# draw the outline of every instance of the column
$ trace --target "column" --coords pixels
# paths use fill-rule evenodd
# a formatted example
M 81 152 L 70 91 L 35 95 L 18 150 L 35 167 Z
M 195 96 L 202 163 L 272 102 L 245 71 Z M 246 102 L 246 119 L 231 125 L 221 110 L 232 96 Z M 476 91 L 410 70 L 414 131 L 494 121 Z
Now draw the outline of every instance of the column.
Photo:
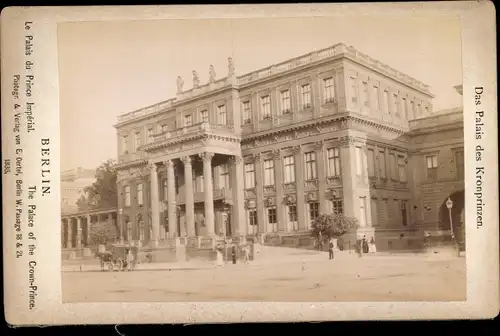
M 118 226 L 114 225 L 112 216 L 112 213 L 108 213 L 107 223 L 108 227 L 112 227 L 115 226 L 116 229 L 117 227 Z M 116 233 L 119 234 L 119 232 Z
M 157 168 L 155 163 L 149 164 L 150 174 L 150 182 L 151 204 L 152 231 L 151 245 L 156 246 L 158 239 L 160 219 L 159 217 L 160 213 L 159 195 L 158 180 Z
M 91 243 L 91 225 L 92 227 L 91 216 L 89 215 L 87 215 L 87 230 L 86 245 L 90 245 Z M 98 214 L 97 216 L 99 216 Z
M 297 208 L 297 218 L 299 230 L 303 230 L 309 228 L 306 222 L 305 209 L 305 195 L 304 168 L 304 163 L 303 152 L 301 146 L 294 146 L 293 150 L 295 165 L 295 180 L 297 196 L 296 206 Z
M 264 183 L 262 162 L 261 157 L 259 153 L 254 155 L 254 165 L 256 181 L 255 185 L 256 197 L 257 201 L 256 204 L 258 231 L 259 234 L 266 233 L 267 229 L 265 216 L 266 214 L 264 204 Z
M 313 77 L 312 84 L 311 100 L 313 105 L 313 114 L 314 118 L 316 118 L 320 117 L 321 113 L 321 87 L 320 81 L 319 74 L 315 74 Z
M 230 161 L 231 171 L 230 171 L 233 202 L 232 215 L 231 213 L 233 236 L 246 235 L 247 229 L 245 217 L 244 196 L 244 187 L 243 164 L 243 158 L 240 156 L 233 156 Z
M 326 170 L 325 163 L 324 142 L 319 140 L 316 145 L 317 174 L 318 186 L 318 191 L 319 213 L 323 214 L 327 212 L 326 201 L 325 197 L 326 189 Z
M 342 181 L 343 190 L 344 208 L 344 214 L 349 217 L 357 217 L 356 204 L 357 204 L 356 195 L 356 173 L 355 169 L 356 165 L 354 138 L 350 136 L 346 136 L 341 139 L 341 159 Z
M 203 161 L 203 170 L 204 192 L 205 197 L 204 201 L 205 219 L 205 224 L 208 236 L 213 236 L 215 233 L 214 208 L 213 194 L 212 175 L 212 158 L 214 157 L 214 153 L 206 152 L 199 155 Z
M 79 217 L 77 217 L 77 227 L 76 244 L 76 248 L 79 249 L 82 247 L 82 235 L 81 218 Z
M 275 175 L 276 200 L 277 223 L 277 227 L 278 231 L 285 231 L 286 225 L 283 203 L 284 192 L 283 189 L 283 169 L 281 157 L 281 153 L 279 149 L 275 149 L 272 154 L 274 159 Z
M 66 239 L 67 239 L 66 247 L 68 248 L 72 248 L 72 218 L 68 218 L 66 221 L 67 231 L 67 235 Z
M 168 229 L 171 237 L 176 238 L 177 236 L 177 221 L 176 204 L 175 183 L 174 164 L 171 159 L 164 162 L 167 172 L 167 207 L 168 225 Z
M 194 210 L 194 200 L 193 181 L 193 177 L 191 160 L 191 156 L 186 156 L 181 159 L 184 165 L 185 194 L 186 219 L 186 228 L 188 237 L 195 237 Z

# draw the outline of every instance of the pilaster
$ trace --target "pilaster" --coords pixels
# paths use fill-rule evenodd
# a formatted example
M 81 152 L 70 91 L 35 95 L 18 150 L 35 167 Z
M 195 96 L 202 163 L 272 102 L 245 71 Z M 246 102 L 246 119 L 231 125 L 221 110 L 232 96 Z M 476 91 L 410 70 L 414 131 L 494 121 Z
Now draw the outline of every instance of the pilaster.
M 272 153 L 274 161 L 275 177 L 276 199 L 277 227 L 278 231 L 285 231 L 286 225 L 284 210 L 283 203 L 284 192 L 283 187 L 283 173 L 282 160 L 281 153 L 279 149 L 275 149 Z
M 193 179 L 192 171 L 191 156 L 186 156 L 181 159 L 184 165 L 184 172 L 185 194 L 186 220 L 186 228 L 188 237 L 194 237 L 196 233 L 195 234 L 194 211 L 194 202 Z
M 77 217 L 77 226 L 76 243 L 76 248 L 79 249 L 82 247 L 82 233 L 81 218 L 79 217 Z
M 92 216 L 88 215 L 86 217 L 87 226 L 87 230 L 86 245 L 90 245 L 91 243 L 91 234 L 92 224 L 91 217 Z M 99 219 L 99 217 L 97 214 L 97 218 Z M 98 223 L 99 225 L 99 222 Z
M 205 152 L 205 153 L 199 154 L 203 161 L 203 170 L 204 192 L 205 198 L 204 202 L 205 216 L 205 225 L 209 236 L 215 236 L 215 226 L 213 193 L 212 176 L 212 168 L 211 164 L 214 153 Z
M 316 144 L 317 171 L 318 187 L 319 214 L 325 214 L 327 209 L 326 206 L 326 201 L 325 197 L 326 191 L 326 178 L 325 153 L 325 147 L 323 141 L 318 141 Z
M 320 117 L 321 113 L 321 85 L 320 81 L 319 74 L 316 74 L 313 76 L 312 85 L 313 83 L 312 92 L 313 116 L 315 118 L 316 118 Z
M 305 188 L 304 173 L 304 160 L 302 147 L 300 146 L 295 146 L 292 150 L 294 157 L 295 165 L 296 169 L 295 174 L 295 180 L 297 196 L 296 206 L 297 208 L 297 219 L 299 230 L 303 230 L 309 228 L 306 222 L 305 209 L 305 201 L 304 192 Z
M 148 166 L 150 173 L 150 182 L 151 204 L 151 216 L 152 232 L 153 236 L 151 240 L 152 245 L 155 246 L 158 242 L 160 219 L 160 212 L 158 178 L 157 168 L 155 163 L 153 163 Z
M 168 230 L 170 237 L 175 238 L 177 237 L 177 225 L 176 202 L 175 183 L 174 164 L 172 160 L 168 160 L 164 162 L 167 174 L 167 206 Z
M 73 247 L 72 240 L 72 234 L 73 236 L 72 227 L 72 219 L 70 218 L 66 220 L 67 230 L 67 248 L 71 248 Z
M 233 236 L 246 235 L 247 231 L 247 227 L 245 217 L 244 183 L 243 166 L 243 158 L 240 156 L 233 156 L 230 161 L 231 171 L 230 170 L 231 181 L 231 185 L 233 201 L 232 216 L 233 232 Z
M 357 202 L 355 189 L 356 189 L 356 171 L 355 169 L 356 165 L 355 140 L 352 136 L 341 137 L 341 160 L 342 180 L 344 203 L 344 214 L 349 217 L 354 217 L 358 218 L 356 208 L 357 210 Z
M 258 226 L 258 233 L 266 233 L 266 228 L 265 209 L 263 199 L 264 201 L 264 183 L 263 168 L 260 153 L 254 155 L 253 159 L 255 167 L 256 181 L 256 187 L 255 185 L 256 193 L 256 200 L 257 198 L 256 206 Z

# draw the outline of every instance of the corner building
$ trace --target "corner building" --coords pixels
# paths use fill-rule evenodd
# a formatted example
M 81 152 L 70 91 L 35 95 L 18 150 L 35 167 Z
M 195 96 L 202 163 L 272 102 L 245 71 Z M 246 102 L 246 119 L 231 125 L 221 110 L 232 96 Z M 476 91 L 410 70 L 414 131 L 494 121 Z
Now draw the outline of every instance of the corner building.
M 357 235 L 376 236 L 381 248 L 388 248 L 385 237 L 409 237 L 423 217 L 416 213 L 423 201 L 414 197 L 418 187 L 413 180 L 414 171 L 421 165 L 411 163 L 412 145 L 409 120 L 432 116 L 432 95 L 426 85 L 342 43 L 317 51 L 237 77 L 232 60 L 228 60 L 227 76 L 217 79 L 211 66 L 209 83 L 200 85 L 197 74 L 193 71 L 193 86 L 183 90 L 183 79 L 177 78 L 178 93 L 175 98 L 120 116 L 116 126 L 118 139 L 118 179 L 120 236 L 124 240 L 156 245 L 171 238 L 185 239 L 187 245 L 202 247 L 213 243 L 213 236 L 243 237 L 256 234 L 269 244 L 289 242 L 300 245 L 300 237 L 305 235 L 315 217 L 322 213 L 341 213 L 358 218 L 360 225 Z M 427 225 L 436 227 L 436 221 Z

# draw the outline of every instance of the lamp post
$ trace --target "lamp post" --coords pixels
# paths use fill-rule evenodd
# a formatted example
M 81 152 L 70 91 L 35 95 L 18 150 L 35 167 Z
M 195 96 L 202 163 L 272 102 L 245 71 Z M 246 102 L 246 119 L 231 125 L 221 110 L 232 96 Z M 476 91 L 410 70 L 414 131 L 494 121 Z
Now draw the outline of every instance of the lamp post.
M 453 202 L 449 197 L 446 202 L 447 203 L 445 203 L 449 213 L 449 218 L 451 234 L 452 243 L 454 244 L 456 249 L 457 249 L 457 254 L 459 257 L 460 252 L 458 244 L 456 238 L 454 234 L 452 218 L 452 214 Z
M 118 211 L 119 216 L 118 220 L 119 226 L 120 244 L 122 244 L 124 243 L 123 234 L 123 210 L 121 207 Z
M 225 259 L 227 262 L 228 258 L 228 250 L 227 231 L 227 226 L 229 222 L 229 213 L 231 206 L 231 204 L 227 201 L 225 200 L 223 204 L 223 209 L 225 216 L 224 215 L 223 231 L 225 246 Z

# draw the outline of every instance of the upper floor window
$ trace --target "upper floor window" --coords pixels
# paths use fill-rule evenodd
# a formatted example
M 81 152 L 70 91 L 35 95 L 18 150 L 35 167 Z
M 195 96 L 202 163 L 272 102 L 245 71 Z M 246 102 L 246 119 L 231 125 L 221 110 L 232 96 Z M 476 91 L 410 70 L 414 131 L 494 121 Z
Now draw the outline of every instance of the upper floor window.
M 228 189 L 230 184 L 229 181 L 229 168 L 227 164 L 224 164 L 219 166 L 219 187 L 222 189 Z
M 417 117 L 420 117 L 422 115 L 421 104 L 418 104 L 417 107 Z
M 368 107 L 369 105 L 369 99 L 368 84 L 367 82 L 363 82 L 362 84 L 363 88 L 363 97 L 364 105 Z
M 407 178 L 406 173 L 406 159 L 404 156 L 400 155 L 398 157 L 398 169 L 399 181 L 404 182 L 406 182 Z
M 393 94 L 393 110 L 395 115 L 399 115 L 399 103 L 398 96 L 397 94 Z
M 161 127 L 161 133 L 165 133 L 166 132 L 168 128 L 167 124 L 162 124 Z
M 415 102 L 413 101 L 411 101 L 410 104 L 409 119 L 413 119 L 415 114 Z
M 334 101 L 335 96 L 334 85 L 334 81 L 332 77 L 328 77 L 330 78 L 326 78 L 323 80 L 324 88 L 324 103 L 328 104 L 329 103 L 333 103 Z
M 264 185 L 267 186 L 273 185 L 275 184 L 274 171 L 274 160 L 270 159 L 264 161 Z
M 136 153 L 138 151 L 140 146 L 141 146 L 141 133 L 136 131 L 134 140 L 135 144 L 135 149 Z
M 390 159 L 390 163 L 391 179 L 396 180 L 398 180 L 398 169 L 397 165 L 396 156 L 394 153 L 391 153 L 389 157 Z
M 388 91 L 386 90 L 384 90 L 383 97 L 383 105 L 384 103 L 383 109 L 385 113 L 390 113 L 389 106 L 389 98 Z
M 167 179 L 163 179 L 163 183 L 162 181 L 163 187 L 163 199 L 165 202 L 168 198 L 168 186 Z
M 408 117 L 408 113 L 407 108 L 408 110 L 407 104 L 407 100 L 404 96 L 402 99 L 402 102 L 403 116 L 406 120 Z
M 261 97 L 261 111 L 262 119 L 268 119 L 271 117 L 270 100 L 270 96 L 268 95 Z
M 149 143 L 153 142 L 153 128 L 148 128 L 147 133 L 147 142 Z
M 189 115 L 185 115 L 184 118 L 184 127 L 187 127 L 192 125 L 192 117 L 190 113 Z
M 143 184 L 141 183 L 137 185 L 137 204 L 140 206 L 142 206 L 144 201 L 143 194 Z
M 254 163 L 246 163 L 244 167 L 245 169 L 245 188 L 249 189 L 255 187 L 255 167 Z
M 284 170 L 284 183 L 291 183 L 295 182 L 295 168 L 294 157 L 295 156 L 291 155 L 290 156 L 286 156 L 283 158 Z
M 128 186 L 124 186 L 124 206 L 128 207 L 131 206 L 131 199 L 130 186 L 126 185 Z
M 127 154 L 128 152 L 128 135 L 124 135 L 122 138 L 122 152 L 123 154 Z
M 426 168 L 427 175 L 427 179 L 430 180 L 436 180 L 437 178 L 438 160 L 438 156 L 436 155 L 428 155 L 430 156 L 426 156 L 426 164 L 427 170 Z
M 243 124 L 250 124 L 251 122 L 251 108 L 250 101 L 246 101 L 244 102 L 243 103 Z
M 379 87 L 377 86 L 373 86 L 373 92 L 372 97 L 371 97 L 375 108 L 378 110 L 380 110 L 379 92 Z
M 340 176 L 341 169 L 340 166 L 340 152 L 338 148 L 330 148 L 327 150 L 328 160 L 328 176 L 332 177 L 336 176 Z
M 359 176 L 363 175 L 363 163 L 362 148 L 360 147 L 355 147 L 356 159 L 356 174 Z
M 368 176 L 370 177 L 374 177 L 375 175 L 375 155 L 374 150 L 369 148 L 368 151 Z
M 281 91 L 281 110 L 282 114 L 286 114 L 291 112 L 290 95 L 290 91 L 288 90 L 283 90 L 285 91 Z
M 312 180 L 317 178 L 316 161 L 316 153 L 314 152 L 308 152 L 304 154 L 305 156 L 305 179 L 308 180 Z
M 200 111 L 200 121 L 203 122 L 208 122 L 209 120 L 208 110 L 205 109 Z
M 386 150 L 382 149 L 380 151 L 379 149 L 378 164 L 378 170 L 379 176 L 380 178 L 385 179 L 386 177 L 386 160 L 385 151 Z
M 358 90 L 357 79 L 355 78 L 351 78 L 351 89 L 352 101 L 353 103 L 357 103 L 358 99 Z
M 311 97 L 310 84 L 305 84 L 301 86 L 301 90 L 302 106 L 303 109 L 309 108 L 311 105 Z
M 424 107 L 425 113 L 426 117 L 429 113 L 429 109 L 428 106 L 426 106 Z
M 222 104 L 224 105 L 219 105 L 217 108 L 217 110 L 218 124 L 222 125 L 226 125 L 227 123 L 227 116 L 226 105 Z
M 455 163 L 457 174 L 457 179 L 462 180 L 464 179 L 464 151 L 462 150 L 460 150 L 455 152 Z

